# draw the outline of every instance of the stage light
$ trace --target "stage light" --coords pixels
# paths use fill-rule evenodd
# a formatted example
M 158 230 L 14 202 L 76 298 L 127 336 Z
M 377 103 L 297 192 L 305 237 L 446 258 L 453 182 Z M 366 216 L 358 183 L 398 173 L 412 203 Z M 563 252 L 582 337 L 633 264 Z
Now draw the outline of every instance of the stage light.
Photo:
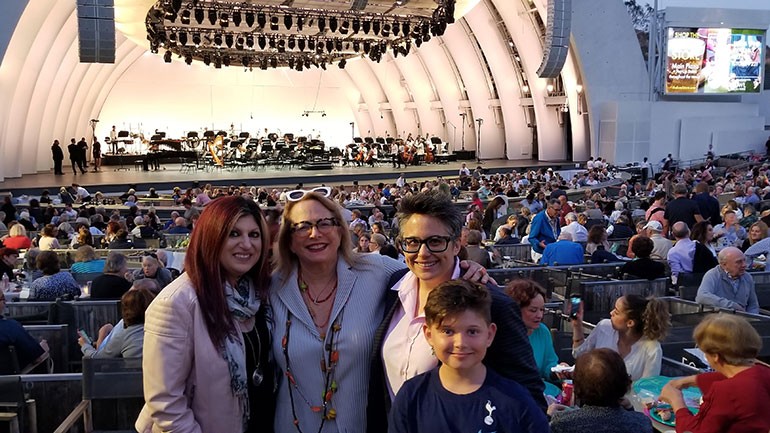
M 214 60 L 215 68 L 216 69 L 221 69 L 222 65 L 222 61 L 220 57 L 218 57 Z
M 209 22 L 211 25 L 215 25 L 218 19 L 218 17 L 217 13 L 215 9 L 209 9 L 208 12 L 208 18 Z
M 405 22 L 401 24 L 402 33 L 406 36 L 408 36 L 411 30 L 410 29 L 410 24 L 409 22 Z
M 192 40 L 193 44 L 197 47 L 200 46 L 201 42 L 201 38 L 200 34 L 196 33 L 194 35 L 193 33 Z
M 234 10 L 232 16 L 232 20 L 234 25 L 239 27 L 242 21 L 242 15 L 240 11 L 238 10 Z
M 278 28 L 279 18 L 276 16 L 272 16 L 270 19 L 270 30 L 273 31 L 278 31 L 279 26 Z
M 399 22 L 397 21 L 393 23 L 392 28 L 392 32 L 394 36 L 398 36 L 400 33 L 401 27 Z
M 260 11 L 257 15 L 257 23 L 260 28 L 264 28 L 266 24 L 266 16 L 264 12 Z
M 325 45 L 327 52 L 331 53 L 333 51 L 334 47 L 334 41 L 330 40 L 327 40 L 325 44 Z
M 166 51 L 164 54 L 163 58 L 165 63 L 171 63 L 172 59 L 172 52 L 170 51 Z
M 341 34 L 347 34 L 349 30 L 350 26 L 350 24 L 348 20 L 343 20 L 340 26 L 340 30 L 339 30 Z
M 274 49 L 276 48 L 276 38 L 271 36 L 268 40 L 268 44 L 269 48 Z
M 363 44 L 363 49 L 364 53 L 368 55 L 370 52 L 372 48 L 372 46 L 370 40 L 365 40 Z
M 289 14 L 285 14 L 284 17 L 284 25 L 287 30 L 291 29 L 293 22 L 292 16 Z
M 339 61 L 338 66 L 340 69 L 344 69 L 346 65 L 346 61 L 344 58 Z
M 369 34 L 369 33 L 371 29 L 371 22 L 367 20 L 364 20 L 362 24 L 362 29 L 364 33 L 365 34 Z
M 296 21 L 298 31 L 302 31 L 304 26 L 304 22 L 305 18 L 302 16 L 297 16 Z
M 228 34 L 226 35 L 225 36 L 225 44 L 226 44 L 228 48 L 232 48 L 234 42 L 234 38 L 232 34 Z
M 222 35 L 220 34 L 215 34 L 213 40 L 214 44 L 218 46 L 219 47 L 221 47 L 223 42 Z
M 302 38 L 300 38 L 297 42 L 298 47 L 300 51 L 304 51 L 306 47 L 306 39 Z
M 175 23 L 176 20 L 178 16 L 177 13 L 171 11 L 167 11 L 164 16 L 165 19 L 173 23 Z
M 229 55 L 224 55 L 222 59 L 222 62 L 224 66 L 229 67 L 230 65 L 230 59 Z
M 254 46 L 254 39 L 253 35 L 250 34 L 246 36 L 245 43 L 248 48 L 253 48 Z
M 229 27 L 229 15 L 225 12 L 221 12 L 219 18 L 220 19 L 219 23 L 221 27 Z
M 248 56 L 243 56 L 242 59 L 242 64 L 245 68 L 249 67 L 250 63 L 250 60 Z
M 191 55 L 189 54 L 188 53 L 185 57 L 185 62 L 187 65 L 191 65 L 192 61 L 193 60 Z
M 446 23 L 450 24 L 455 22 L 454 14 L 455 10 L 455 3 L 454 1 L 450 1 L 446 3 L 445 20 Z
M 359 52 L 361 47 L 360 48 L 360 43 L 358 40 L 354 40 L 352 46 L 354 51 L 357 53 Z
M 178 14 L 181 9 L 182 5 L 182 0 L 172 0 L 171 3 L 171 7 L 173 11 L 173 12 Z
M 381 33 L 382 37 L 386 37 L 385 38 L 389 37 L 391 28 L 390 24 L 387 24 L 387 23 L 382 26 Z
M 342 40 L 338 39 L 335 42 L 335 49 L 338 51 L 342 51 L 343 49 L 343 47 Z
M 375 20 L 372 24 L 372 30 L 374 35 L 379 35 L 381 27 L 381 24 L 379 20 Z
M 178 37 L 178 39 L 181 45 L 186 45 L 188 41 L 188 37 L 186 32 L 182 31 L 180 31 Z
M 239 51 L 244 49 L 244 42 L 245 40 L 243 36 L 239 36 L 235 41 L 235 48 Z
M 286 49 L 286 41 L 283 39 L 282 39 L 278 41 L 277 48 L 279 53 L 285 53 Z
M 203 63 L 207 66 L 209 66 L 211 62 L 211 58 L 209 54 L 204 54 L 203 57 Z
M 260 62 L 260 69 L 263 70 L 267 70 L 267 59 L 263 57 Z
M 361 28 L 361 23 L 359 19 L 357 18 L 352 21 L 352 32 L 355 34 L 359 33 L 359 32 Z
M 329 30 L 332 32 L 336 32 L 336 31 L 338 27 L 338 21 L 336 17 L 332 16 L 329 20 Z
M 295 63 L 295 61 L 293 57 L 290 57 L 288 60 L 288 66 L 290 69 L 294 69 Z
M 182 11 L 180 20 L 181 24 L 185 25 L 189 25 L 191 20 L 191 13 L 190 9 L 186 9 Z
M 277 59 L 276 57 L 272 57 L 270 60 L 270 64 L 272 68 L 277 68 L 277 63 L 278 65 Z
M 326 22 L 325 17 L 321 16 L 317 18 L 318 28 L 320 32 L 324 32 L 326 28 Z
M 267 44 L 266 39 L 264 35 L 260 35 L 258 38 L 258 44 L 260 48 L 260 49 L 264 50 Z
M 294 50 L 294 49 L 296 45 L 296 41 L 294 37 L 290 37 L 288 40 L 288 41 L 287 45 L 290 50 Z
M 553 84 L 549 84 L 551 83 L 547 84 L 546 89 L 548 93 L 552 93 L 554 91 L 554 87 Z
M 311 51 L 314 51 L 315 49 L 315 39 L 308 39 L 307 42 L 308 49 Z
M 172 44 L 176 44 L 177 40 L 177 34 L 174 32 L 172 32 L 168 34 L 168 38 L 169 40 Z

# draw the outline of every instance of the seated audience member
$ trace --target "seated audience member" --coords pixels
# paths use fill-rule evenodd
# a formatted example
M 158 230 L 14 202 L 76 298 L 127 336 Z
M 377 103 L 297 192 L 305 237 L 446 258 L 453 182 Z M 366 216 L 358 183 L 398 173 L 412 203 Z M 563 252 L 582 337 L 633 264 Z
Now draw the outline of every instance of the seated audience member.
M 134 243 L 128 239 L 128 232 L 124 229 L 120 228 L 115 234 L 115 236 L 112 241 L 110 241 L 108 248 L 112 250 L 115 249 L 130 249 L 134 248 Z
M 16 250 L 27 249 L 31 247 L 31 239 L 27 235 L 27 231 L 22 224 L 16 223 L 9 228 L 9 232 L 8 237 L 4 238 L 2 242 L 4 247 L 16 249 Z
M 768 225 L 761 221 L 757 221 L 750 226 L 747 237 L 743 242 L 740 248 L 745 254 L 749 247 L 755 244 L 759 241 L 766 238 L 768 235 Z
M 613 350 L 600 348 L 590 351 L 579 357 L 576 361 L 573 379 L 575 400 L 579 402 L 580 408 L 576 410 L 565 410 L 553 413 L 550 425 L 552 433 L 581 433 L 590 432 L 613 433 L 653 433 L 651 421 L 641 412 L 629 411 L 622 407 L 621 401 L 630 389 L 632 383 L 622 357 Z
M 593 225 L 588 231 L 588 235 L 586 247 L 586 253 L 593 254 L 597 249 L 600 245 L 605 251 L 610 251 L 610 246 L 608 240 L 608 236 L 605 228 L 601 225 Z
M 371 242 L 371 235 L 365 232 L 361 232 L 358 237 L 356 242 L 357 246 L 353 251 L 360 253 L 369 253 L 370 251 L 369 246 Z M 362 227 L 361 225 L 356 227 Z
M 686 223 L 680 221 L 675 223 L 672 227 L 672 234 L 675 239 L 675 243 L 669 251 L 667 255 L 667 259 L 671 272 L 673 284 L 677 282 L 677 278 L 680 273 L 689 273 L 693 272 L 693 262 L 696 244 L 690 237 L 690 231 Z
M 467 241 L 468 243 L 466 247 L 467 259 L 475 262 L 486 268 L 490 268 L 492 265 L 491 259 L 489 253 L 485 248 L 481 246 L 482 238 L 481 232 L 477 230 L 468 230 Z
M 41 232 L 41 236 L 38 241 L 38 247 L 42 250 L 48 250 L 57 249 L 61 248 L 57 238 L 57 230 L 55 226 L 51 224 L 46 224 L 43 228 Z
M 657 221 L 649 221 L 644 226 L 644 230 L 646 230 L 647 236 L 653 241 L 653 249 L 650 257 L 655 260 L 666 260 L 669 251 L 673 245 L 671 241 L 662 235 L 663 227 L 661 223 Z
M 134 286 L 121 297 L 121 320 L 114 326 L 108 323 L 100 328 L 98 338 L 94 345 L 88 344 L 82 336 L 78 340 L 83 356 L 89 358 L 112 358 L 121 357 L 126 358 L 141 357 L 144 338 L 144 331 L 145 311 L 154 298 L 158 288 L 153 280 L 137 280 Z
M 39 248 L 31 248 L 25 253 L 23 269 L 26 279 L 31 282 L 43 276 L 43 273 L 37 267 L 37 258 L 41 251 Z
M 378 233 L 372 233 L 369 248 L 371 253 L 379 253 L 382 247 L 386 246 L 388 242 L 386 237 L 382 234 Z
M 187 222 L 184 218 L 180 216 L 174 220 L 174 225 L 167 230 L 166 233 L 171 234 L 189 234 L 190 230 L 187 227 Z
M 167 231 L 175 226 L 176 222 L 176 219 L 180 217 L 180 215 L 178 211 L 172 211 L 170 215 L 170 219 L 165 222 L 162 229 L 165 231 Z
M 568 232 L 562 232 L 559 236 L 557 242 L 549 244 L 545 247 L 540 264 L 547 266 L 564 265 L 574 265 L 584 263 L 584 251 L 581 245 L 572 241 L 572 235 Z
M 39 301 L 52 301 L 58 298 L 67 296 L 76 297 L 80 296 L 81 292 L 80 286 L 69 272 L 65 271 L 61 271 L 59 258 L 56 252 L 50 251 L 43 251 L 38 255 L 36 264 L 38 269 L 42 270 L 43 276 L 34 281 L 30 285 L 29 299 Z
M 700 304 L 743 311 L 755 314 L 759 312 L 759 307 L 753 279 L 746 271 L 747 265 L 745 255 L 736 247 L 726 247 L 718 254 L 719 265 L 706 272 L 697 291 L 696 302 Z
M 424 433 L 462 431 L 473 432 L 480 431 L 545 432 L 549 430 L 545 415 L 522 385 L 497 373 L 481 363 L 496 334 L 496 325 L 491 322 L 490 306 L 492 301 L 488 290 L 481 285 L 461 280 L 451 280 L 441 284 L 431 291 L 425 306 L 425 324 L 423 328 L 425 339 L 434 350 L 440 366 L 416 376 L 405 382 L 395 397 L 388 419 L 388 433 Z M 458 346 L 467 347 L 468 356 L 456 356 Z
M 93 236 L 92 235 L 87 227 L 81 225 L 78 230 L 76 235 L 73 239 L 70 248 L 76 250 L 83 246 L 94 246 Z
M 149 223 L 149 219 L 147 215 L 143 216 L 136 216 L 133 221 L 134 221 L 134 227 L 130 233 L 134 238 L 149 239 L 155 239 L 159 238 L 159 234 L 152 227 Z
M 724 222 L 713 227 L 713 240 L 716 245 L 718 250 L 720 250 L 728 246 L 740 246 L 746 237 L 746 229 L 739 225 L 734 211 L 728 210 L 723 214 Z
M 542 321 L 544 314 L 544 308 L 546 296 L 546 291 L 540 284 L 528 279 L 517 279 L 512 281 L 505 287 L 505 293 L 515 300 L 520 307 L 522 317 L 529 339 L 540 376 L 545 380 L 549 380 L 552 375 L 551 368 L 557 365 L 558 358 L 555 352 L 550 330 Z
M 5 247 L 6 248 L 0 248 L 0 279 L 3 274 L 7 275 L 10 281 L 12 281 L 15 279 L 14 270 L 19 256 L 19 252 L 17 249 Z
M 714 314 L 706 317 L 694 330 L 695 343 L 704 354 L 714 372 L 710 372 L 672 380 L 662 390 L 660 399 L 670 403 L 675 413 L 677 433 L 730 432 L 770 432 L 770 420 L 767 403 L 770 399 L 770 367 L 755 360 L 762 346 L 762 339 L 755 329 L 742 317 L 729 314 Z M 687 408 L 682 393 L 682 389 L 698 386 L 703 396 L 703 401 L 696 416 Z
M 629 238 L 635 234 L 635 230 L 629 224 L 629 219 L 625 215 L 621 215 L 615 223 L 611 226 L 612 230 L 612 238 L 621 239 Z
M 133 281 L 146 278 L 155 280 L 160 290 L 161 290 L 173 280 L 173 278 L 169 270 L 162 266 L 162 264 L 156 253 L 146 253 L 142 260 L 142 269 L 135 270 L 132 275 Z
M 506 225 L 501 225 L 497 231 L 500 235 L 500 236 L 495 243 L 495 245 L 506 245 L 519 244 L 521 240 L 516 237 L 513 237 L 514 231 L 510 226 Z
M 571 234 L 574 242 L 588 242 L 588 232 L 586 228 L 578 222 L 578 217 L 574 212 L 570 212 L 564 217 L 566 224 L 562 229 L 562 233 L 567 232 Z
M 619 298 L 610 314 L 611 318 L 601 320 L 587 338 L 584 337 L 582 324 L 583 316 L 583 307 L 577 312 L 577 318 L 572 320 L 573 330 L 573 356 L 577 359 L 584 354 L 596 348 L 609 348 L 621 355 L 632 380 L 637 380 L 641 378 L 660 375 L 662 359 L 662 349 L 660 343 L 665 337 L 670 326 L 670 316 L 666 305 L 663 301 L 654 298 L 646 299 L 638 295 L 630 294 Z
M 17 356 L 19 366 L 22 370 L 29 365 L 39 363 L 47 357 L 49 348 L 45 339 L 38 342 L 27 332 L 18 321 L 4 317 L 4 312 L 6 304 L 5 294 L 0 290 L 0 351 L 8 352 L 8 346 L 14 346 Z M 10 364 L 2 363 L 0 366 L 0 375 L 8 375 L 14 373 Z
M 97 259 L 95 251 L 90 245 L 83 245 L 76 250 L 74 257 L 75 261 L 70 268 L 70 273 L 98 273 L 102 272 L 105 264 L 105 259 Z
M 693 272 L 698 273 L 703 273 L 718 265 L 717 257 L 717 253 L 712 243 L 714 233 L 713 228 L 708 221 L 702 221 L 695 224 L 692 229 L 691 238 L 696 242 L 693 257 Z
M 126 279 L 126 276 L 129 272 L 126 256 L 117 252 L 110 252 L 105 262 L 103 270 L 103 274 L 97 277 L 92 281 L 91 292 L 91 299 L 120 299 L 123 294 L 132 286 L 131 282 Z
M 648 237 L 639 235 L 634 241 L 631 247 L 636 258 L 630 262 L 626 262 L 620 269 L 621 273 L 625 273 L 638 278 L 644 278 L 651 280 L 665 277 L 665 265 L 650 258 L 654 245 L 653 241 Z

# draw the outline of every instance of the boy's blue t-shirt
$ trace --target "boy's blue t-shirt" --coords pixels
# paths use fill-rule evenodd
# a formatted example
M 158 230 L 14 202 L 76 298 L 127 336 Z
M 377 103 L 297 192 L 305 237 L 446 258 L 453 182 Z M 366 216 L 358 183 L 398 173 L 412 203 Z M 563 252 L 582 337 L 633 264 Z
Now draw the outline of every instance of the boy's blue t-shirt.
M 442 386 L 439 376 L 439 369 L 437 368 L 410 379 L 404 384 L 396 396 L 389 416 L 388 429 L 389 433 L 521 433 L 527 432 L 540 433 L 549 431 L 549 425 L 545 415 L 525 388 L 512 380 L 503 377 L 488 368 L 484 384 L 473 393 L 462 395 L 453 394 Z

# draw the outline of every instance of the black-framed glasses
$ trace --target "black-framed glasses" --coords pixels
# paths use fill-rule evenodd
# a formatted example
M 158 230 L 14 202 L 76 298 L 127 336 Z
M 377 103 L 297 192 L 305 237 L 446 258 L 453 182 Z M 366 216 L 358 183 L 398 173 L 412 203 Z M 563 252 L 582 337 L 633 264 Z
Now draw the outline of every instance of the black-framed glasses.
M 443 252 L 447 250 L 449 243 L 453 238 L 449 236 L 432 236 L 425 239 L 422 239 L 414 237 L 408 237 L 400 239 L 399 242 L 404 253 L 418 253 L 422 245 L 426 246 L 430 252 L 437 253 Z
M 333 217 L 319 219 L 314 222 L 308 221 L 302 221 L 291 225 L 291 230 L 293 234 L 300 236 L 309 236 L 312 228 L 315 228 L 319 233 L 328 234 L 335 228 L 340 226 L 339 221 Z
M 318 187 L 307 190 L 300 189 L 294 190 L 287 192 L 286 197 L 287 201 L 295 202 L 300 200 L 307 194 L 312 192 L 320 194 L 324 197 L 329 198 L 331 194 L 331 188 L 325 186 L 323 187 Z

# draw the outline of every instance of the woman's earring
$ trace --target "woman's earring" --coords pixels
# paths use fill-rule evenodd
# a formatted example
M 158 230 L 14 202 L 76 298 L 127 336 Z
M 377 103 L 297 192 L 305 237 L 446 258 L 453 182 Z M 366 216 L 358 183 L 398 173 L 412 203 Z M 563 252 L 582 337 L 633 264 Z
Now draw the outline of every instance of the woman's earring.
M 429 346 L 431 347 L 431 356 L 434 356 L 434 358 L 436 354 L 435 353 L 435 348 L 433 346 Z

